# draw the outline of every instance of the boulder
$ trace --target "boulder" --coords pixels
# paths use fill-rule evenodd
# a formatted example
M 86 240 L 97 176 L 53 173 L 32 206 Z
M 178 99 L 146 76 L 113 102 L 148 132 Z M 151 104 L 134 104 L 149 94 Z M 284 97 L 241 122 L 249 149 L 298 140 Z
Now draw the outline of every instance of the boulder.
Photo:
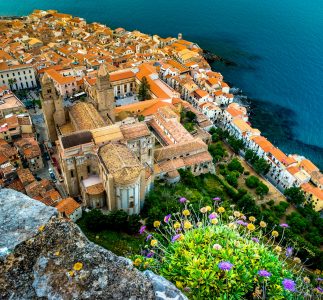
M 0 260 L 0 299 L 130 299 L 187 299 L 173 284 L 151 272 L 146 275 L 135 268 L 130 260 L 116 255 L 109 251 L 89 241 L 76 224 L 58 216 L 56 209 L 45 205 L 13 190 L 3 189 L 0 192 L 0 249 L 1 253 Z

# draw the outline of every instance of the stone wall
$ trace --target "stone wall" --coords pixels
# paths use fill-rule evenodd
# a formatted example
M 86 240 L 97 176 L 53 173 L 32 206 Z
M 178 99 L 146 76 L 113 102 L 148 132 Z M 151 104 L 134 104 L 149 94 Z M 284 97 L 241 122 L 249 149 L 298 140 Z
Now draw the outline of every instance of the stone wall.
M 163 278 L 151 272 L 142 273 L 132 266 L 132 262 L 125 258 L 116 256 L 111 252 L 89 241 L 75 224 L 59 217 L 55 208 L 49 207 L 18 192 L 7 189 L 1 189 L 0 195 L 0 299 L 129 299 L 187 299 L 176 287 Z M 78 270 L 73 270 L 75 263 L 81 263 L 82 267 Z

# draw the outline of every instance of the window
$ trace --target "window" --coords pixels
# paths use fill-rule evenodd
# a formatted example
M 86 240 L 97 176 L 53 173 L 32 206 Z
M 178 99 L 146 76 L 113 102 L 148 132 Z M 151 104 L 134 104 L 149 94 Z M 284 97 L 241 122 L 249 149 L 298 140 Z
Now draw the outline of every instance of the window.
M 25 70 L 24 72 L 23 70 L 23 74 L 26 74 Z
M 148 156 L 151 156 L 152 152 L 151 149 L 148 149 Z
M 72 169 L 70 172 L 71 178 L 74 178 L 74 171 Z
M 20 75 L 20 72 L 18 70 L 18 75 Z
M 29 70 L 29 73 L 31 73 L 31 70 Z
M 87 166 L 87 172 L 90 173 L 91 171 L 91 170 L 90 166 Z

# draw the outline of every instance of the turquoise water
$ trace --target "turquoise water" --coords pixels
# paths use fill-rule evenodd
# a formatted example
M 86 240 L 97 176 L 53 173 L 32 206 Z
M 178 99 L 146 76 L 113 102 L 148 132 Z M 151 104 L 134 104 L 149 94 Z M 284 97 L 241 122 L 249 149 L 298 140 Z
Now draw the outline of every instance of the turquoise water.
M 237 66 L 228 67 L 218 64 L 214 65 L 232 85 L 242 88 L 244 92 L 251 100 L 252 124 L 257 127 L 277 146 L 288 153 L 297 153 L 307 156 L 323 169 L 323 104 L 322 100 L 323 90 L 323 0 L 306 1 L 302 0 L 275 0 L 267 1 L 259 0 L 193 1 L 175 0 L 171 1 L 119 0 L 94 0 L 90 1 L 82 0 L 14 0 L 8 1 L 0 0 L 0 15 L 26 15 L 34 8 L 47 9 L 52 8 L 83 17 L 90 21 L 98 21 L 113 27 L 124 27 L 128 29 L 138 29 L 144 32 L 158 34 L 162 36 L 176 35 L 181 31 L 184 38 L 196 41 L 199 45 L 235 62 Z

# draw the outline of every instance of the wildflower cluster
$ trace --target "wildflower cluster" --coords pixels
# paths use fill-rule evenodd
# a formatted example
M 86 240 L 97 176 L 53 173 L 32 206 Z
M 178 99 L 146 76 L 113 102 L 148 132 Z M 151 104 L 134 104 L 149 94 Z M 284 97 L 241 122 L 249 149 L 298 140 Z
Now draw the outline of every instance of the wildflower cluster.
M 231 296 L 235 299 L 244 299 L 252 296 L 256 299 L 319 299 L 322 295 L 321 281 L 317 280 L 317 287 L 313 288 L 313 280 L 306 276 L 304 266 L 297 256 L 297 251 L 291 247 L 283 248 L 284 231 L 288 229 L 288 224 L 281 224 L 282 232 L 268 228 L 266 223 L 251 216 L 247 217 L 242 212 L 230 210 L 221 204 L 221 198 L 215 197 L 213 207 L 209 206 L 202 207 L 199 211 L 195 211 L 186 198 L 178 199 L 183 206 L 181 211 L 175 214 L 165 216 L 163 221 L 154 221 L 155 232 L 149 232 L 145 226 L 141 226 L 140 233 L 146 235 L 147 244 L 142 254 L 134 257 L 134 265 L 141 269 L 148 268 L 171 281 L 192 299 L 207 299 L 213 297 Z

